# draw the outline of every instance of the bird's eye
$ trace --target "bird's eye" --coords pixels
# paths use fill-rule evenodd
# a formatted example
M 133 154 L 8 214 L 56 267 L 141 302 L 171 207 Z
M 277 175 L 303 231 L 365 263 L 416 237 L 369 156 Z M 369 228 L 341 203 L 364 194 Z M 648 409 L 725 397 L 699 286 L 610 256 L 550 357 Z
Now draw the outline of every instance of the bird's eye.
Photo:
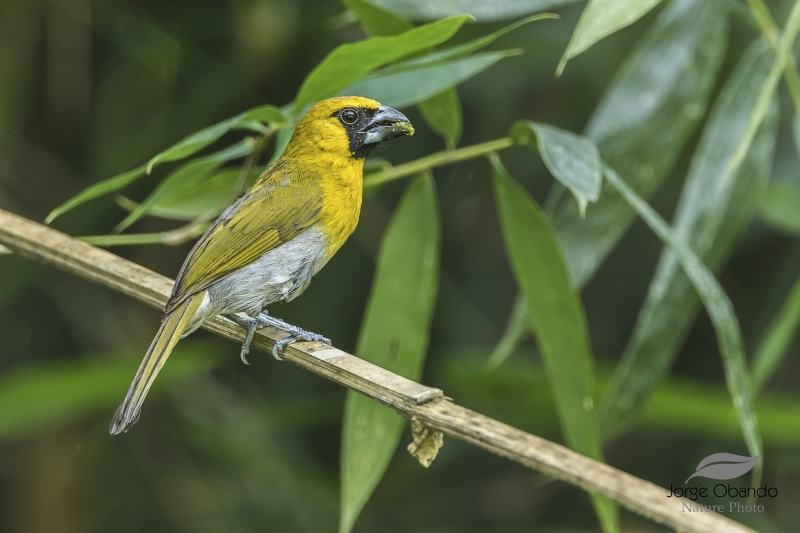
M 358 116 L 355 110 L 351 109 L 346 109 L 341 112 L 341 118 L 344 123 L 348 124 L 352 124 L 356 122 Z

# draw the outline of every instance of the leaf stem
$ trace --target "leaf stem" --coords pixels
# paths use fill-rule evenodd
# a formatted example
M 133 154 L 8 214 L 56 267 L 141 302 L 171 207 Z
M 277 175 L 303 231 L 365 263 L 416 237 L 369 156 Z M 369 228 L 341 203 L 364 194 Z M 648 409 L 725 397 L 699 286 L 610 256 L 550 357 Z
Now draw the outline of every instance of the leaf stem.
M 176 246 L 188 241 L 203 234 L 210 224 L 206 221 L 193 221 L 181 227 L 165 232 L 133 234 L 105 235 L 77 237 L 77 239 L 92 245 L 101 247 L 131 245 L 160 244 L 172 246 Z
M 364 176 L 364 187 L 369 188 L 415 174 L 432 168 L 478 157 L 513 146 L 515 142 L 510 136 L 458 149 L 441 151 L 405 164 L 389 167 Z
M 749 7 L 765 39 L 773 50 L 777 53 L 781 36 L 780 31 L 767 6 L 763 0 L 748 0 Z M 800 77 L 793 57 L 791 55 L 784 68 L 784 75 L 795 109 L 796 113 L 800 113 Z

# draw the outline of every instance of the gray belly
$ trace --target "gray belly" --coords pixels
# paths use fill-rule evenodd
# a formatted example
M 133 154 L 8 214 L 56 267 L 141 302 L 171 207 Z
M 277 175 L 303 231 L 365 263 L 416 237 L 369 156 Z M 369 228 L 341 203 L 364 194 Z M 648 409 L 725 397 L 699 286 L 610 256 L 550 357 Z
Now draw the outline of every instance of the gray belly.
M 311 279 L 327 262 L 324 253 L 327 242 L 325 235 L 317 226 L 312 226 L 289 241 L 271 250 L 249 265 L 242 268 L 212 286 L 208 290 L 209 299 L 207 311 L 214 314 L 240 312 L 253 316 L 269 304 L 280 301 L 288 301 L 300 295 L 309 284 Z

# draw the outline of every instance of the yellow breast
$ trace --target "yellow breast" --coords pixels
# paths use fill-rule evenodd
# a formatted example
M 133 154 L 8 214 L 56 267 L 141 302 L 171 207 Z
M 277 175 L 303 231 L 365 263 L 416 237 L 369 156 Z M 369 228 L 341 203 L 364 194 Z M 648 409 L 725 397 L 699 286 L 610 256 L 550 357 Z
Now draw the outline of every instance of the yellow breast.
M 349 158 L 344 160 L 340 159 L 326 166 L 324 179 L 321 184 L 324 196 L 324 202 L 319 223 L 328 241 L 326 251 L 328 257 L 332 256 L 343 244 L 356 228 L 359 218 L 362 200 L 363 178 L 363 160 L 357 160 Z

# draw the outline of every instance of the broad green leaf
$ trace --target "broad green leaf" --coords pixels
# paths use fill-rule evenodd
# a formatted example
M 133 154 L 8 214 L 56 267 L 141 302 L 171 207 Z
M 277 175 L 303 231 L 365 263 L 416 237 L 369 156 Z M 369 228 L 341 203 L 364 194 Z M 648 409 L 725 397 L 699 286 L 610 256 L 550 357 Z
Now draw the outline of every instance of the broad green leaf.
M 800 191 L 800 187 L 778 182 L 773 182 L 763 192 L 759 205 L 759 214 L 761 218 L 775 228 L 790 234 L 800 235 Z
M 130 383 L 130 379 L 141 359 L 143 353 L 123 358 L 94 358 L 47 365 L 33 365 L 6 373 L 0 381 L 0 439 L 23 437 L 41 431 L 46 431 L 88 415 L 93 415 L 107 408 L 108 421 Z M 179 345 L 154 384 L 153 392 L 207 370 L 218 362 L 202 344 Z
M 571 449 L 598 460 L 604 459 L 593 411 L 594 381 L 594 363 L 589 344 L 584 310 L 570 277 L 566 263 L 551 223 L 527 192 L 508 175 L 498 157 L 494 155 L 492 159 L 494 184 L 503 235 L 513 272 L 519 286 L 526 297 L 531 326 L 537 339 L 552 389 L 563 433 Z M 604 531 L 619 531 L 618 510 L 615 504 L 606 498 L 593 494 L 592 499 Z
M 269 105 L 265 105 L 245 112 L 237 116 L 195 133 L 152 158 L 147 164 L 147 173 L 150 173 L 153 167 L 160 163 L 182 159 L 199 151 L 217 140 L 224 134 L 233 129 L 255 124 L 262 122 L 275 124 L 287 122 L 287 118 L 279 108 Z
M 243 157 L 251 153 L 254 145 L 252 141 L 246 139 L 217 153 L 188 162 L 169 174 L 152 193 L 115 228 L 113 232 L 118 233 L 149 213 L 151 207 L 160 203 L 180 201 L 181 195 L 190 188 L 197 186 L 207 179 L 227 161 Z M 230 192 L 226 199 L 230 202 Z
M 722 356 L 723 365 L 727 386 L 749 451 L 752 456 L 763 456 L 762 441 L 753 407 L 752 388 L 740 328 L 731 302 L 713 275 L 687 244 L 675 232 L 629 185 L 618 176 L 614 170 L 607 166 L 604 168 L 606 180 L 630 203 L 645 222 L 674 253 L 701 299 L 714 327 Z M 752 476 L 755 485 L 760 478 L 761 467 L 757 466 Z
M 221 213 L 232 201 L 231 194 L 241 172 L 239 168 L 222 168 L 207 179 L 189 186 L 184 191 L 177 195 L 172 195 L 158 200 L 149 207 L 147 215 L 176 220 L 189 221 L 210 213 Z M 118 198 L 117 202 L 120 206 L 129 211 L 135 210 L 140 204 L 124 198 Z M 248 182 L 249 186 L 253 179 Z
M 430 48 L 448 40 L 470 17 L 465 15 L 450 18 L 409 30 L 399 35 L 386 37 L 372 37 L 356 43 L 344 44 L 333 50 L 306 78 L 300 88 L 294 103 L 293 112 L 297 116 L 310 104 L 339 92 L 376 69 L 420 51 Z
M 602 171 L 599 153 L 595 143 L 586 138 L 555 127 L 530 121 L 518 121 L 512 129 L 511 136 L 521 142 L 528 143 L 538 148 L 543 161 L 550 172 L 558 181 L 572 192 L 578 203 L 581 214 L 585 215 L 586 207 L 589 202 L 596 202 L 599 197 L 602 180 Z
M 469 42 L 439 51 L 436 51 L 423 56 L 397 63 L 386 68 L 390 70 L 400 70 L 428 65 L 440 62 L 445 60 L 463 56 L 470 54 L 492 43 L 502 36 L 528 23 L 541 20 L 552 19 L 559 19 L 558 15 L 548 13 L 528 17 L 518 21 L 492 33 L 481 37 Z
M 557 75 L 561 74 L 568 60 L 584 51 L 600 40 L 625 27 L 635 22 L 658 4 L 662 0 L 590 0 L 581 16 L 557 69 Z
M 447 148 L 454 148 L 459 142 L 462 131 L 462 115 L 460 99 L 455 88 L 452 87 L 419 103 L 418 107 L 423 117 L 432 130 L 444 138 Z
M 340 0 L 343 4 L 355 14 L 365 31 L 371 35 L 376 36 L 392 36 L 407 31 L 413 27 L 409 22 L 402 17 L 390 11 L 384 9 L 366 0 Z
M 266 105 L 246 111 L 241 114 L 195 133 L 155 156 L 145 165 L 94 184 L 52 211 L 44 221 L 48 224 L 59 216 L 85 202 L 124 188 L 146 174 L 149 174 L 154 166 L 162 162 L 178 160 L 193 154 L 217 140 L 223 135 L 233 129 L 242 128 L 250 129 L 261 122 L 277 125 L 284 123 L 288 120 L 284 113 L 277 107 Z
M 754 395 L 758 394 L 777 369 L 786 354 L 787 348 L 800 327 L 800 278 L 798 278 L 779 312 L 769 325 L 766 334 L 756 350 L 753 363 L 752 378 Z
M 443 62 L 411 70 L 378 74 L 360 81 L 346 88 L 341 94 L 356 94 L 375 99 L 385 105 L 400 108 L 419 103 L 472 77 L 502 59 L 518 53 L 513 51 L 488 52 Z
M 748 48 L 724 87 L 713 108 L 692 161 L 673 224 L 675 233 L 712 270 L 718 270 L 726 260 L 754 212 L 757 199 L 770 174 L 776 134 L 777 116 L 775 109 L 757 137 L 744 164 L 733 177 L 728 177 L 728 164 L 745 131 L 749 115 L 757 99 L 763 78 L 769 70 L 772 56 L 767 46 L 759 40 Z M 631 423 L 661 381 L 665 379 L 699 310 L 699 300 L 675 253 L 667 248 L 661 258 L 633 333 L 620 361 L 611 384 L 598 406 L 598 417 L 603 436 L 615 435 Z
M 586 135 L 596 143 L 602 157 L 610 166 L 623 174 L 638 194 L 648 197 L 660 186 L 695 128 L 703 117 L 726 46 L 727 26 L 725 3 L 721 0 L 675 0 L 663 11 L 620 68 L 589 123 Z M 560 202 L 554 222 L 558 235 L 566 254 L 576 286 L 583 286 L 622 236 L 633 220 L 634 212 L 612 188 L 603 186 L 600 197 L 582 221 L 576 204 L 564 201 Z
M 761 124 L 768 114 L 776 88 L 788 61 L 794 61 L 792 54 L 792 48 L 800 28 L 800 0 L 796 0 L 787 20 L 786 25 L 779 41 L 776 55 L 772 67 L 763 81 L 757 101 L 752 111 L 745 132 L 738 146 L 729 163 L 729 174 L 733 173 L 743 161 L 756 134 Z
M 705 112 L 718 70 L 725 53 L 727 40 L 726 3 L 722 0 L 674 0 L 661 13 L 619 69 L 590 121 L 586 135 L 596 142 L 601 155 L 612 167 L 623 173 L 637 192 L 647 198 L 660 186 Z M 636 214 L 612 188 L 604 183 L 599 199 L 582 219 L 577 203 L 563 197 L 555 203 L 553 220 L 576 286 L 584 286 L 633 221 Z
M 409 186 L 389 226 L 378 257 L 375 277 L 355 353 L 362 358 L 413 380 L 420 378 L 429 338 L 430 327 L 437 290 L 440 231 L 435 187 L 431 175 L 416 178 Z M 364 396 L 348 390 L 344 414 L 341 465 L 342 475 L 340 533 L 348 533 L 382 476 L 398 444 L 405 420 L 394 411 Z
M 489 22 L 516 18 L 552 8 L 577 2 L 578 0 L 440 0 L 436 1 L 424 0 L 372 0 L 372 3 L 402 15 L 412 20 L 433 20 L 464 13 L 468 13 L 474 16 L 478 22 Z

